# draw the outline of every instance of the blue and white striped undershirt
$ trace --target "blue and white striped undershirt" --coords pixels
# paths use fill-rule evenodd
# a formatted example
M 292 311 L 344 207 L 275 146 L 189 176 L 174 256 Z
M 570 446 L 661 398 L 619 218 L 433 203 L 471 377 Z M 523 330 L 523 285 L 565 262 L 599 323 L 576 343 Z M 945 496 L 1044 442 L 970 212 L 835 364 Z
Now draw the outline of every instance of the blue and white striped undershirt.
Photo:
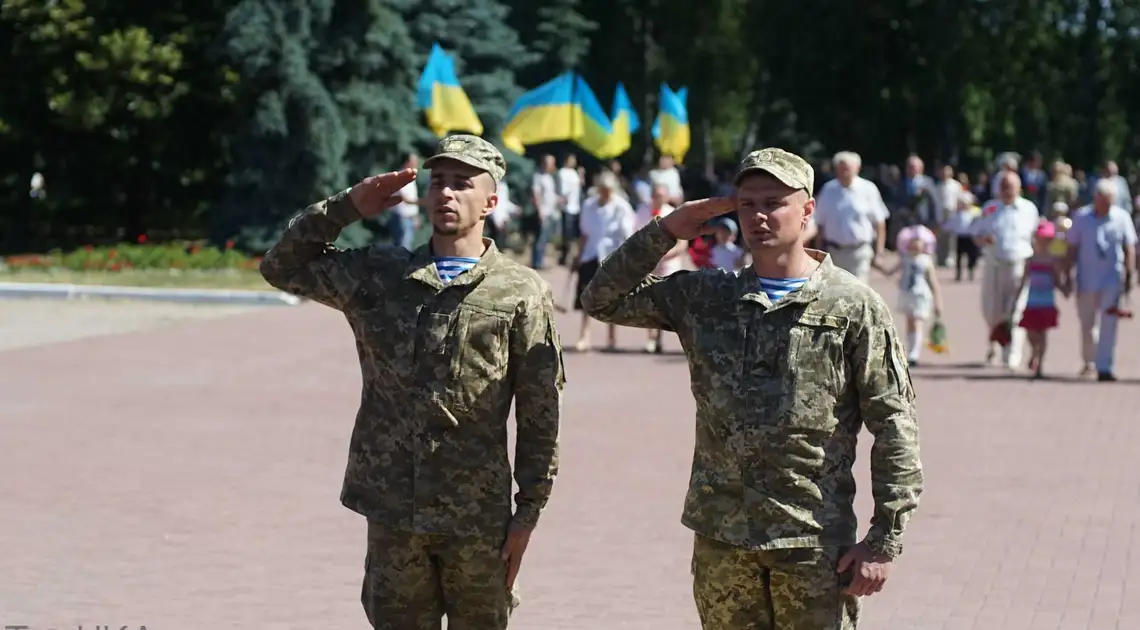
M 478 262 L 478 258 L 465 257 L 433 256 L 438 275 L 443 284 L 447 285 L 462 273 L 474 267 Z
M 772 278 L 758 277 L 761 290 L 767 295 L 772 303 L 775 303 L 790 293 L 802 287 L 806 282 L 808 278 Z

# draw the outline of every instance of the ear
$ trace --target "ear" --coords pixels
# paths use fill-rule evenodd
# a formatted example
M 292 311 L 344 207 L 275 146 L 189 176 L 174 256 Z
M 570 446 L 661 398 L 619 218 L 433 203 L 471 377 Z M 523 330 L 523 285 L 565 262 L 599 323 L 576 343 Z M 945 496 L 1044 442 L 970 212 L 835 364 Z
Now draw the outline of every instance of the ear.
M 807 220 L 811 217 L 814 212 L 815 204 L 815 199 L 810 197 L 805 203 L 803 207 L 803 219 L 806 226 Z
M 486 202 L 480 213 L 480 219 L 486 219 L 493 211 L 497 207 L 499 200 L 497 192 L 492 192 L 487 198 Z

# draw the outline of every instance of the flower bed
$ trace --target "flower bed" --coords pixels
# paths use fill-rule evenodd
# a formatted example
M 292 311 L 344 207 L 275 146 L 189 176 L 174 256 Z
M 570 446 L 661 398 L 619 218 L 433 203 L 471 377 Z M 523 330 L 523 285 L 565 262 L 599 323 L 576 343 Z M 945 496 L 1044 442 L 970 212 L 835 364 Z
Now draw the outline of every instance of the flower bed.
M 3 264 L 9 271 L 56 270 L 81 271 L 175 270 L 256 270 L 260 262 L 260 257 L 250 257 L 234 249 L 231 241 L 224 249 L 193 242 L 160 244 L 149 244 L 142 237 L 139 244 L 124 244 L 100 247 L 89 246 L 68 252 L 56 251 L 35 255 L 10 256 L 3 259 Z

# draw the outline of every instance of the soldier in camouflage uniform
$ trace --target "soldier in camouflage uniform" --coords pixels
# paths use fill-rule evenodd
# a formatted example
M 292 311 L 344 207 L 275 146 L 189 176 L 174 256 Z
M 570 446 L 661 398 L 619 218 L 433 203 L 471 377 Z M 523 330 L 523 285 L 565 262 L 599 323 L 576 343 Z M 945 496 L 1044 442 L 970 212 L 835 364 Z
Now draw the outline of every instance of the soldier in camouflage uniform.
M 414 251 L 381 245 L 341 252 L 331 245 L 344 227 L 362 218 L 376 216 L 400 201 L 399 190 L 417 176 L 412 169 L 370 177 L 350 189 L 310 206 L 293 219 L 280 241 L 266 254 L 260 270 L 271 285 L 342 311 L 355 335 L 364 388 L 352 435 L 341 503 L 367 518 L 368 536 L 362 602 L 373 628 L 389 630 L 438 630 L 446 613 L 450 630 L 502 630 L 515 604 L 514 583 L 527 542 L 550 495 L 557 465 L 560 400 L 564 379 L 561 345 L 555 329 L 551 289 L 535 272 L 510 260 L 482 235 L 484 221 L 497 204 L 497 182 L 505 175 L 505 163 L 497 148 L 476 136 L 454 136 L 441 141 L 437 154 L 423 164 L 432 173 L 427 205 L 434 232 L 430 243 Z M 515 480 L 519 488 L 512 505 L 507 421 L 513 398 L 516 408 Z
M 581 299 L 591 318 L 620 325 L 676 331 L 687 355 L 697 409 L 694 459 L 682 523 L 696 532 L 692 564 L 696 605 L 705 630 L 823 630 L 855 628 L 860 597 L 880 591 L 893 559 L 902 552 L 902 533 L 917 504 L 922 482 L 913 391 L 906 358 L 886 303 L 870 288 L 836 266 L 825 253 L 804 249 L 802 233 L 813 209 L 813 170 L 803 159 L 777 148 L 752 152 L 739 167 L 736 198 L 694 201 L 642 228 L 603 264 Z M 679 239 L 688 241 L 707 231 L 707 220 L 736 208 L 754 264 L 737 274 L 709 269 L 657 278 L 650 272 Z M 856 543 L 858 525 L 854 509 L 856 438 L 864 425 L 875 437 L 870 460 L 875 511 L 865 540 Z

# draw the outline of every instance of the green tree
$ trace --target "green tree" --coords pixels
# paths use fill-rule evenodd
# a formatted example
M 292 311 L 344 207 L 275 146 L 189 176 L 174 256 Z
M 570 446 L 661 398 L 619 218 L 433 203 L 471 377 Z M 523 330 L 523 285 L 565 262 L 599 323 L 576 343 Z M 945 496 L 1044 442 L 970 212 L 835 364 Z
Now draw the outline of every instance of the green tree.
M 399 14 L 381 0 L 311 0 L 301 3 L 272 0 L 243 0 L 228 16 L 225 32 L 225 57 L 237 65 L 242 77 L 244 122 L 234 141 L 235 166 L 227 195 L 218 212 L 215 227 L 216 239 L 240 233 L 244 246 L 263 250 L 275 240 L 288 217 L 301 207 L 345 187 L 374 172 L 392 168 L 422 134 L 415 121 L 414 102 L 415 65 L 410 39 Z M 371 240 L 374 223 L 348 229 L 342 242 L 356 246 Z
M 217 166 L 224 163 L 224 138 L 212 128 L 210 117 L 224 108 L 233 79 L 224 66 L 207 64 L 204 53 L 221 16 L 215 2 L 165 4 L 68 0 L 46 3 L 23 0 L 5 0 L 0 6 L 0 33 L 6 32 L 10 48 L 0 50 L 0 66 L 13 87 L 0 110 L 0 142 L 9 158 L 4 170 L 21 176 L 3 180 L 24 187 L 33 169 L 43 170 L 48 181 L 48 202 L 36 204 L 34 217 L 16 203 L 14 234 L 35 227 L 50 238 L 59 236 L 62 227 L 76 224 L 123 228 L 128 239 L 154 228 L 184 228 L 196 224 L 217 184 Z M 205 117 L 205 124 L 192 122 L 191 113 Z

